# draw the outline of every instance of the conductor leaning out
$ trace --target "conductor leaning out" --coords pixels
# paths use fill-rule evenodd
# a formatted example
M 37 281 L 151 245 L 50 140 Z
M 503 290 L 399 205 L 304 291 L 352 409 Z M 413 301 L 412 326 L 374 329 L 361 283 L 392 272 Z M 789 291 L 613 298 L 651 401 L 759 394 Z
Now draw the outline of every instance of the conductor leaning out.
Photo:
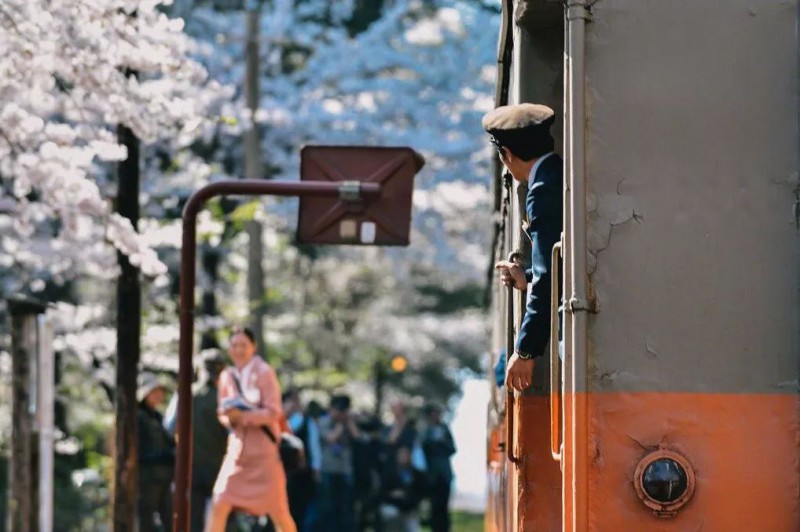
M 503 163 L 516 181 L 527 185 L 526 208 L 528 223 L 526 230 L 532 242 L 531 269 L 524 270 L 519 264 L 507 261 L 499 261 L 495 267 L 500 273 L 502 284 L 524 291 L 528 289 L 527 304 L 513 354 L 508 361 L 506 383 L 509 389 L 521 391 L 531 386 L 535 359 L 545 354 L 550 334 L 551 250 L 561 237 L 563 208 L 562 197 L 563 180 L 562 159 L 554 153 L 554 141 L 549 130 L 554 120 L 554 111 L 547 106 L 526 103 L 517 105 L 499 107 L 484 116 L 482 124 L 490 136 L 490 141 L 497 149 Z

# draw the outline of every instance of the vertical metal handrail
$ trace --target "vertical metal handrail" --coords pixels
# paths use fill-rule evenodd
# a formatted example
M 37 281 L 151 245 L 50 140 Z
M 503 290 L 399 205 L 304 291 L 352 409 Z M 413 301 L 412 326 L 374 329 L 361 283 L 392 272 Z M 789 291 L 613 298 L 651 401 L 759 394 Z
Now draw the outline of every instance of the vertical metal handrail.
M 558 309 L 559 305 L 559 279 L 560 275 L 559 261 L 561 253 L 562 243 L 558 242 L 553 247 L 551 254 L 551 295 L 550 302 L 551 310 L 550 337 L 550 448 L 553 459 L 560 462 L 562 458 L 560 439 L 560 401 L 558 392 L 559 382 L 559 339 L 558 335 L 559 319 Z
M 514 414 L 514 410 L 515 398 L 513 390 L 507 390 L 506 413 L 506 452 L 508 460 L 513 463 L 518 463 L 518 459 L 514 454 L 515 431 Z M 508 288 L 507 301 L 507 323 L 506 354 L 507 362 L 514 352 L 515 338 L 514 299 L 514 288 L 513 284 Z M 513 252 L 508 255 L 508 262 L 516 262 L 519 257 L 519 253 Z M 506 363 L 506 376 L 508 368 Z

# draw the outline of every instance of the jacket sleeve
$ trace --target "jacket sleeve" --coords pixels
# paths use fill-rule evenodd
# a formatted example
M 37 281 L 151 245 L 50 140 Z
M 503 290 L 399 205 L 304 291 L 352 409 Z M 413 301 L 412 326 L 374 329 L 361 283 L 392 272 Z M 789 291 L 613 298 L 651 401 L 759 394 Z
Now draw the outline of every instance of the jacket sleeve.
M 518 351 L 537 357 L 544 354 L 550 336 L 551 250 L 560 238 L 563 211 L 562 202 L 561 169 L 548 167 L 549 171 L 542 180 L 538 178 L 544 169 L 540 169 L 528 193 L 526 205 L 530 221 L 528 229 L 532 244 L 531 279 L 528 286 L 529 291 L 526 308 L 516 345 Z

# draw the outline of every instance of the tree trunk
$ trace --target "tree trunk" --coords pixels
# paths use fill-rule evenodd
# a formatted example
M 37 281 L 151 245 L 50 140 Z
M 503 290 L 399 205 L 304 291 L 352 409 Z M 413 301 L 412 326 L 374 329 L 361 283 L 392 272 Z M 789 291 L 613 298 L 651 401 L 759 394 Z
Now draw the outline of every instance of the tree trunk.
M 33 348 L 35 335 L 34 320 L 31 316 L 13 316 L 12 321 L 12 365 L 13 407 L 10 476 L 10 499 L 11 529 L 15 532 L 30 532 L 32 523 L 36 520 L 33 511 L 33 472 L 31 467 L 33 458 L 33 435 L 32 418 L 30 414 L 31 402 L 31 361 L 36 359 Z
M 252 121 L 250 129 L 245 133 L 245 179 L 263 179 L 261 166 L 259 129 L 255 121 L 255 114 L 259 104 L 259 33 L 260 7 L 247 12 L 247 33 L 245 94 Z M 264 302 L 265 289 L 263 264 L 262 227 L 260 222 L 254 220 L 247 223 L 246 229 L 249 237 L 248 264 L 247 282 L 251 316 L 250 325 L 255 335 L 259 353 L 266 358 L 266 347 L 264 339 L 263 323 L 266 312 Z
M 140 358 L 141 300 L 139 270 L 131 264 L 126 256 L 118 252 L 118 261 L 121 269 L 117 292 L 117 350 L 115 408 L 115 466 L 113 508 L 113 531 L 118 532 L 134 532 L 138 490 L 138 451 L 137 447 L 138 421 L 136 395 L 138 368 Z M 118 165 L 119 184 L 117 202 L 117 212 L 130 220 L 135 229 L 138 225 L 139 209 L 139 142 L 131 130 L 123 126 L 118 126 L 119 142 L 127 147 L 129 157 Z
M 12 363 L 12 426 L 9 488 L 10 494 L 9 508 L 11 531 L 16 532 L 36 532 L 38 528 L 38 440 L 33 421 L 37 406 L 36 401 L 37 315 L 45 311 L 44 304 L 23 298 L 10 298 L 7 303 L 11 317 Z

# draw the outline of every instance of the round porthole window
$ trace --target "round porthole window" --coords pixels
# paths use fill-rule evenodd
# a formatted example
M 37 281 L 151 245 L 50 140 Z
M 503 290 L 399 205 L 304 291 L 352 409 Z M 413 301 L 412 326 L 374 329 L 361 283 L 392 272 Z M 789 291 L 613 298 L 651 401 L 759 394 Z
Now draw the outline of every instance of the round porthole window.
M 693 494 L 695 485 L 694 471 L 686 458 L 676 452 L 662 448 L 646 455 L 637 466 L 634 476 L 634 483 L 637 494 L 644 504 L 660 517 L 670 517 L 675 515 L 680 508 L 686 504 Z

